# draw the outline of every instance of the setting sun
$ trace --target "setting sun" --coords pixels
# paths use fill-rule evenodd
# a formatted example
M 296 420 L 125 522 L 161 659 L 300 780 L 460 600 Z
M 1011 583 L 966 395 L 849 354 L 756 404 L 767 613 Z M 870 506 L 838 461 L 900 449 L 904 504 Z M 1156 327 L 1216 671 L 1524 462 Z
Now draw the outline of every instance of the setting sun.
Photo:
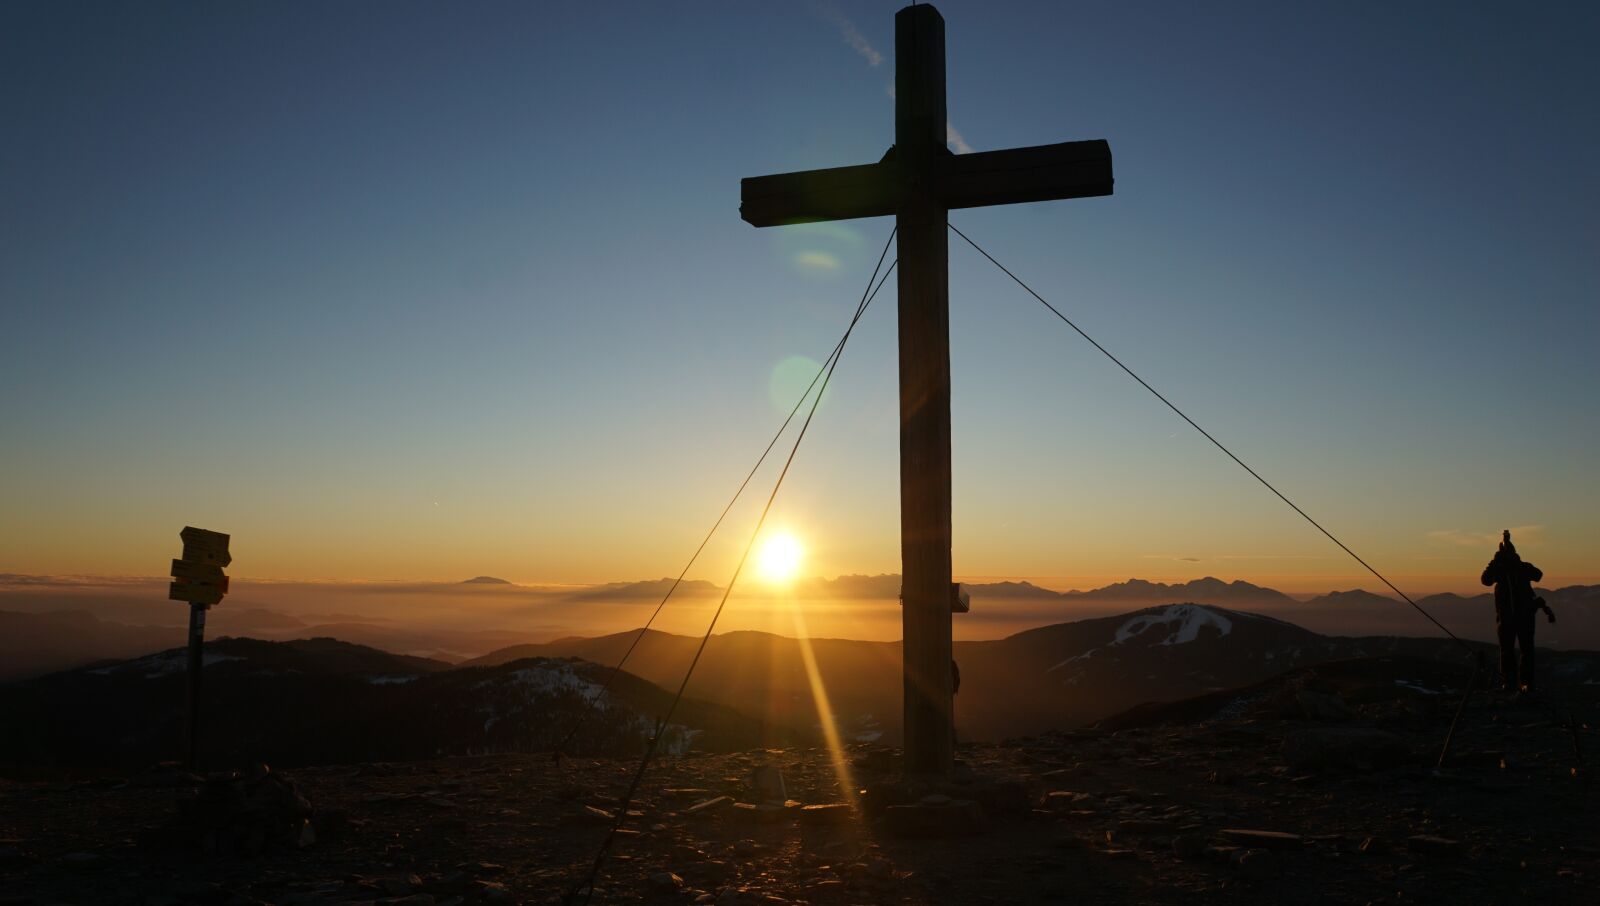
M 757 567 L 760 576 L 763 580 L 772 584 L 786 584 L 794 579 L 804 553 L 798 540 L 793 534 L 780 531 L 769 536 L 764 540 L 758 554 Z

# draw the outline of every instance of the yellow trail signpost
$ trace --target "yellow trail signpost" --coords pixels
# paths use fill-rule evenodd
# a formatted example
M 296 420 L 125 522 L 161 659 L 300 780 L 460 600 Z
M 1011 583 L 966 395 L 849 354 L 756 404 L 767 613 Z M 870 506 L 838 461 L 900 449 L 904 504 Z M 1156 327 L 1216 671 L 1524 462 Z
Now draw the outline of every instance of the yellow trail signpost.
M 183 558 L 170 561 L 172 582 L 169 588 L 169 599 L 188 602 L 191 606 L 188 639 L 188 728 L 187 737 L 188 761 L 191 769 L 198 769 L 200 683 L 205 615 L 210 606 L 220 603 L 229 586 L 228 578 L 222 569 L 232 561 L 228 548 L 230 535 L 192 527 L 186 527 L 179 533 L 183 543 Z

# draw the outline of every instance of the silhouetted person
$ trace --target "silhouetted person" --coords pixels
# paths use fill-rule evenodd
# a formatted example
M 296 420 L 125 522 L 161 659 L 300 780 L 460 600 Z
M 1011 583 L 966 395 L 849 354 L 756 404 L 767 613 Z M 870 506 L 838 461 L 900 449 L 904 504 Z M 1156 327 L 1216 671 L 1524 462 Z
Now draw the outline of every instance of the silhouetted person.
M 1498 550 L 1483 572 L 1481 579 L 1482 585 L 1495 587 L 1495 604 L 1497 631 L 1501 652 L 1501 673 L 1504 690 L 1533 692 L 1535 676 L 1535 656 L 1534 635 L 1536 613 L 1544 609 L 1550 622 L 1554 623 L 1554 615 L 1533 590 L 1533 583 L 1542 579 L 1542 571 L 1519 557 L 1512 543 L 1509 531 L 1505 531 Z M 1520 665 L 1514 655 L 1516 647 L 1520 647 Z

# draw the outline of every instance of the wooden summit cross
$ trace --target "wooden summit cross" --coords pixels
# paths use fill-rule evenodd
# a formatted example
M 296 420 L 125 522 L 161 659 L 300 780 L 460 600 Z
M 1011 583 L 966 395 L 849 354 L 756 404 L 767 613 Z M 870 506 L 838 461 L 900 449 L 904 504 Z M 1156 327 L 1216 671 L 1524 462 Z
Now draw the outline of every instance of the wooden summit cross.
M 895 144 L 879 163 L 743 179 L 741 217 L 755 227 L 890 215 L 896 215 L 898 268 L 904 702 L 903 711 L 905 771 L 947 773 L 953 766 L 950 390 L 946 212 L 950 209 L 1112 194 L 1111 150 L 1103 139 L 953 156 L 947 146 L 943 18 L 932 5 L 904 7 L 896 15 Z

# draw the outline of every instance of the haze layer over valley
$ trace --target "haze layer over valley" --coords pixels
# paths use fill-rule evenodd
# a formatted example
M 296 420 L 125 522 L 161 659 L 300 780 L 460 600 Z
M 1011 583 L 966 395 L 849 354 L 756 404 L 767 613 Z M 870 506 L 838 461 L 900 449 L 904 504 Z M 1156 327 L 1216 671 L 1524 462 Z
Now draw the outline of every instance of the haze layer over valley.
M 511 646 L 623 633 L 645 624 L 672 582 L 668 579 L 589 586 L 521 585 L 483 576 L 451 583 L 236 581 L 227 602 L 209 613 L 209 635 L 279 640 L 330 637 L 395 653 L 458 662 Z M 1292 595 L 1241 580 L 1206 578 L 1175 584 L 1131 580 L 1062 593 L 1019 580 L 966 582 L 973 609 L 954 618 L 955 638 L 964 641 L 997 640 L 1037 627 L 1120 614 L 1146 607 L 1182 603 L 1206 604 L 1271 616 L 1326 636 L 1439 636 L 1438 630 L 1400 600 L 1360 590 Z M 0 582 L 0 679 L 28 676 L 107 659 L 134 657 L 182 644 L 187 608 L 165 599 L 166 580 L 7 576 Z M 899 576 L 883 575 L 798 580 L 783 592 L 755 582 L 734 590 L 717 633 L 753 631 L 785 636 L 892 642 L 900 637 Z M 1539 644 L 1559 648 L 1600 648 L 1600 624 L 1579 617 L 1600 598 L 1600 586 L 1571 585 L 1546 589 L 1546 596 L 1565 619 L 1540 627 Z M 652 628 L 668 634 L 699 636 L 721 596 L 721 588 L 700 579 L 682 582 Z M 1456 634 L 1481 641 L 1493 641 L 1493 605 L 1489 596 L 1443 593 L 1416 598 Z

